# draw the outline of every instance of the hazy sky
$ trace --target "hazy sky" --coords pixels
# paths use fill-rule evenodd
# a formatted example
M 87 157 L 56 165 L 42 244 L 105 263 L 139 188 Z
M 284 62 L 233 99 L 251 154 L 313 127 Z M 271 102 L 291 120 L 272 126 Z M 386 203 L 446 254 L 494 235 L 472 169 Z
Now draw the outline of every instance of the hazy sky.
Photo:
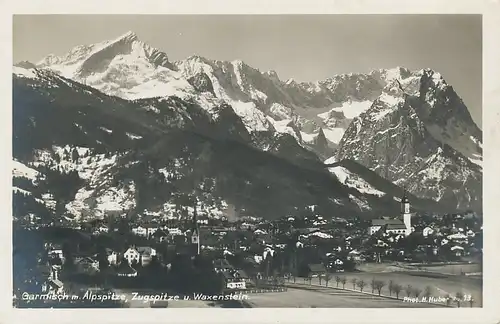
M 482 93 L 482 21 L 480 15 L 263 15 L 256 16 L 236 15 L 23 15 L 15 15 L 13 25 L 13 57 L 15 62 L 25 60 L 36 62 L 48 54 L 62 55 L 76 45 L 89 44 L 114 38 L 130 30 L 136 33 L 142 41 L 167 53 L 171 60 L 179 60 L 195 54 L 213 59 L 224 60 L 240 59 L 262 71 L 275 70 L 283 81 L 291 77 L 299 81 L 317 81 L 339 73 L 358 72 L 368 72 L 373 69 L 401 66 L 411 69 L 431 68 L 441 73 L 463 99 L 477 124 L 481 127 Z

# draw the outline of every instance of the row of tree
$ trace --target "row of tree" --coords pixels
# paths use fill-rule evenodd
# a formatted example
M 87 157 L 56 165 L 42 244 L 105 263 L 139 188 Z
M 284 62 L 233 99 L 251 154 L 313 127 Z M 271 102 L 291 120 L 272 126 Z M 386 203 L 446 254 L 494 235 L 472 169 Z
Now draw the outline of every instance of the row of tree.
M 354 291 L 357 287 L 362 293 L 368 285 L 371 289 L 371 293 L 377 293 L 380 297 L 383 287 L 387 286 L 389 296 L 395 295 L 398 300 L 402 292 L 406 293 L 406 297 L 414 297 L 412 298 L 425 297 L 427 300 L 434 295 L 432 287 L 428 286 L 423 290 L 417 287 L 414 287 L 409 284 L 404 286 L 391 280 L 387 283 L 383 280 L 379 280 L 374 278 L 368 282 L 362 279 L 352 278 L 349 281 L 347 277 L 336 276 L 334 277 L 330 272 L 319 276 L 319 282 L 320 286 L 324 280 L 326 287 L 328 287 L 330 281 L 334 279 L 338 289 L 341 284 L 343 290 L 348 283 L 350 283 Z M 448 294 L 444 297 L 446 301 L 446 305 L 450 306 L 454 301 L 459 308 L 463 302 L 468 302 L 471 308 L 475 301 L 470 295 L 466 295 L 461 292 L 457 292 L 454 296 Z M 308 281 L 310 285 L 313 278 L 309 277 L 304 279 L 304 281 Z

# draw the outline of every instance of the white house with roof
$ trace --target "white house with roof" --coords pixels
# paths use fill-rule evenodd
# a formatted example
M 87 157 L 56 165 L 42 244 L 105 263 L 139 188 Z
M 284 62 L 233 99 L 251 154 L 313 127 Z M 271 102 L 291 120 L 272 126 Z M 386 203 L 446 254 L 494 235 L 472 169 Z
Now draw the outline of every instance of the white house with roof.
M 124 259 L 127 260 L 128 263 L 131 264 L 134 262 L 140 263 L 140 254 L 135 247 L 131 247 L 127 249 L 123 254 Z
M 157 226 L 156 226 L 152 224 L 148 224 L 146 225 L 140 225 L 132 228 L 131 231 L 136 235 L 143 236 L 147 237 L 146 236 L 152 235 L 158 230 Z
M 112 250 L 108 248 L 106 248 L 107 259 L 109 264 L 112 265 L 116 265 L 118 262 L 118 254 L 117 252 Z
M 49 278 L 43 282 L 41 288 L 44 293 L 62 294 L 64 291 L 64 285 L 59 279 Z
M 422 230 L 422 234 L 424 237 L 428 237 L 428 236 L 433 234 L 434 232 L 434 230 L 430 227 L 426 227 Z
M 333 236 L 329 234 L 318 231 L 312 233 L 307 235 L 307 237 L 316 237 L 320 238 L 327 239 L 333 238 Z
M 267 234 L 267 232 L 261 229 L 258 229 L 254 231 L 254 234 L 257 235 L 262 235 Z
M 139 236 L 147 236 L 147 229 L 145 227 L 141 226 L 136 226 L 131 229 L 132 233 Z
M 272 258 L 273 257 L 275 253 L 275 250 L 269 246 L 264 249 L 263 254 L 262 256 L 264 260 L 266 259 L 269 254 Z
M 75 257 L 75 265 L 77 265 L 81 270 L 88 271 L 99 271 L 99 262 L 95 259 L 91 257 Z
M 255 229 L 256 225 L 255 224 L 247 223 L 249 222 L 244 222 L 240 225 L 241 229 L 251 230 Z
M 62 250 L 62 246 L 56 244 L 47 243 L 45 246 L 47 250 L 47 255 L 51 258 L 59 258 L 64 264 L 64 255 Z
M 131 246 L 133 247 L 129 247 L 124 253 L 123 256 L 128 262 L 130 264 L 134 263 L 134 262 L 146 264 L 146 263 L 150 262 L 153 256 L 156 256 L 156 251 L 154 248 L 148 247 L 139 247 Z
M 357 250 L 353 250 L 348 253 L 348 258 L 354 261 L 363 261 L 364 259 L 364 258 L 361 252 Z
M 231 289 L 246 289 L 246 283 L 245 278 L 240 275 L 238 271 L 234 270 L 229 270 L 231 271 L 222 271 L 221 273 L 226 283 L 226 288 Z
M 470 229 L 466 232 L 466 235 L 469 237 L 475 237 L 475 232 Z
M 174 227 L 176 228 L 172 227 L 167 227 L 166 229 L 170 235 L 174 236 L 178 235 L 182 235 L 183 233 L 181 229 Z
M 105 225 L 102 225 L 98 227 L 97 230 L 100 233 L 107 233 L 109 232 L 109 228 Z
M 451 251 L 457 256 L 463 256 L 464 254 L 464 248 L 460 246 L 453 246 L 452 248 L 451 246 Z
M 259 264 L 262 263 L 263 259 L 264 258 L 260 255 L 254 255 L 254 258 L 255 262 Z
M 467 243 L 468 241 L 469 236 L 462 233 L 456 233 L 447 236 L 448 240 L 460 243 Z

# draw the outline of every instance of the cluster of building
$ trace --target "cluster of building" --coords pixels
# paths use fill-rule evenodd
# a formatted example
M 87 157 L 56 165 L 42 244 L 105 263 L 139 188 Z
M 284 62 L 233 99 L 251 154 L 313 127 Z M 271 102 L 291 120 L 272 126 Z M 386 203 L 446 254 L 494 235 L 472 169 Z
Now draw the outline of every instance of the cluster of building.
M 475 237 L 482 234 L 482 226 L 478 217 L 475 212 L 471 212 L 443 215 L 437 215 L 425 218 L 417 216 L 416 212 L 411 212 L 411 208 L 409 200 L 404 196 L 402 199 L 402 214 L 398 217 L 384 217 L 372 220 L 368 230 L 368 235 L 376 235 L 379 239 L 376 245 L 382 247 L 386 248 L 386 252 L 390 252 L 393 245 L 403 238 L 407 237 L 413 233 L 419 237 L 423 243 L 418 246 L 421 250 L 427 249 L 432 251 L 432 255 L 438 255 L 444 251 L 451 252 L 451 254 L 458 258 L 473 254 L 482 253 L 482 246 L 476 246 L 477 241 Z M 400 248 L 399 254 L 404 254 L 403 249 Z
M 287 217 L 271 221 L 267 221 L 257 218 L 245 218 L 230 223 L 223 219 L 213 220 L 192 218 L 190 222 L 171 220 L 166 223 L 151 222 L 131 223 L 128 230 L 131 235 L 142 238 L 143 245 L 131 245 L 119 251 L 109 248 L 105 248 L 106 258 L 117 276 L 136 277 L 138 274 L 136 265 L 146 266 L 155 258 L 162 261 L 157 249 L 162 246 L 189 246 L 195 248 L 186 250 L 193 254 L 210 253 L 214 256 L 213 269 L 224 278 L 227 289 L 249 289 L 254 279 L 268 275 L 262 266 L 271 259 L 282 258 L 280 268 L 281 273 L 289 271 L 293 262 L 299 276 L 317 276 L 326 272 L 342 272 L 349 264 L 380 260 L 380 251 L 378 258 L 372 255 L 375 247 L 384 251 L 384 255 L 397 254 L 405 254 L 405 247 L 396 243 L 401 240 L 407 240 L 410 236 L 422 238 L 425 243 L 419 244 L 417 248 L 429 250 L 436 256 L 446 249 L 458 258 L 469 254 L 483 251 L 479 246 L 474 250 L 475 237 L 483 230 L 474 214 L 457 214 L 452 217 L 433 216 L 423 221 L 419 214 L 412 212 L 409 200 L 404 195 L 401 201 L 401 214 L 394 217 L 382 217 L 377 219 L 367 220 L 356 218 L 349 219 L 333 217 L 329 220 L 317 215 L 305 216 L 301 218 Z M 74 255 L 75 270 L 89 274 L 100 272 L 97 255 Z M 121 234 L 119 229 L 105 222 L 101 221 L 76 228 L 95 236 Z M 62 263 L 53 263 L 51 267 L 47 289 L 61 289 L 63 283 L 57 278 Z M 64 261 L 65 257 L 60 246 L 49 244 L 46 248 L 51 259 Z M 251 266 L 244 268 L 231 262 L 233 256 L 238 256 Z M 376 243 L 369 247 L 364 243 L 376 237 Z M 162 264 L 168 268 L 169 264 Z

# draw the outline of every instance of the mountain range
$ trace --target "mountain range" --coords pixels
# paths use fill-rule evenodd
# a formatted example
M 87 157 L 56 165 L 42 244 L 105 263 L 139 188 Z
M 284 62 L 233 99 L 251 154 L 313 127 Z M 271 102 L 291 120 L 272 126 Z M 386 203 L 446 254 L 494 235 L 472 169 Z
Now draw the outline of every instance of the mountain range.
M 14 187 L 21 214 L 42 214 L 81 219 L 116 214 L 143 217 L 190 215 L 196 205 L 198 212 L 213 216 L 223 215 L 229 206 L 239 214 L 275 218 L 313 210 L 317 213 L 341 215 L 399 213 L 398 201 L 405 187 L 416 209 L 427 210 L 481 209 L 482 157 L 482 132 L 472 120 L 466 106 L 455 92 L 437 72 L 427 69 L 412 71 L 402 68 L 339 75 L 317 82 L 282 81 L 274 71 L 262 72 L 240 61 L 219 61 L 193 56 L 181 61 L 170 61 L 167 54 L 140 41 L 136 34 L 129 32 L 115 39 L 96 44 L 77 46 L 63 56 L 49 55 L 37 63 L 21 62 L 13 67 L 13 107 Z

